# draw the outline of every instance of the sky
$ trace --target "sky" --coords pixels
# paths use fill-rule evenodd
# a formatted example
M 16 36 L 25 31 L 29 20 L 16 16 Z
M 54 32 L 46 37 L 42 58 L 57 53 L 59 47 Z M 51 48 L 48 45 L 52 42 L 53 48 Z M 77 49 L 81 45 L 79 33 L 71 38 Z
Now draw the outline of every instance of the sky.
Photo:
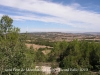
M 13 24 L 15 27 L 19 27 L 21 32 L 54 32 L 79 32 L 77 33 L 86 32 L 100 32 L 100 0 L 0 0 L 0 19 L 3 15 L 7 15 L 13 19 Z

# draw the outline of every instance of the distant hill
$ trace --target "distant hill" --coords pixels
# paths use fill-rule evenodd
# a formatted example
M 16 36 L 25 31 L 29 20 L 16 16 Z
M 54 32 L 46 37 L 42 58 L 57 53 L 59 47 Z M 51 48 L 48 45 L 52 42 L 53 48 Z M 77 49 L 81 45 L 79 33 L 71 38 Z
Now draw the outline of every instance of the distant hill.
M 100 35 L 100 32 L 85 32 L 85 34 L 89 34 L 96 35 Z

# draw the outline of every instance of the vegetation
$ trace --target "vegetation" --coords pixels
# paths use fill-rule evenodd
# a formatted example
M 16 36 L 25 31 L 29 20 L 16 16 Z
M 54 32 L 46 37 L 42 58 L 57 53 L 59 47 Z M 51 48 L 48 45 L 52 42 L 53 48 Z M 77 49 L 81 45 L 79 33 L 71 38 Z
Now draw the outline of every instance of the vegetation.
M 27 49 L 27 47 L 25 45 L 25 37 L 26 37 L 25 35 L 21 35 L 19 34 L 20 30 L 19 28 L 15 27 L 12 25 L 13 21 L 9 16 L 4 15 L 1 19 L 0 22 L 0 75 L 30 75 L 34 74 L 33 75 L 37 75 L 37 73 L 35 74 L 35 72 L 28 72 L 27 73 L 26 68 L 34 68 L 35 64 L 34 65 L 35 57 L 36 57 L 35 54 L 34 50 L 30 48 L 31 49 Z
M 34 68 L 36 63 L 38 63 L 43 62 L 43 63 L 47 62 L 52 63 L 52 64 L 54 68 L 55 67 L 56 67 L 53 63 L 55 63 L 59 64 L 59 67 L 63 69 L 75 69 L 79 71 L 72 71 L 73 70 L 71 70 L 67 72 L 63 71 L 60 72 L 59 75 L 91 75 L 93 71 L 98 72 L 100 71 L 100 42 L 96 43 L 95 41 L 91 41 L 91 42 L 85 40 L 79 41 L 77 39 L 70 42 L 63 41 L 59 42 L 50 42 L 47 40 L 40 39 L 40 38 L 35 41 L 32 41 L 33 39 L 29 42 L 27 43 L 32 43 L 49 46 L 53 47 L 50 53 L 46 55 L 43 54 L 43 50 L 42 48 L 37 50 L 36 52 L 34 49 L 34 47 L 27 48 L 25 44 L 26 43 L 27 35 L 28 34 L 21 34 L 20 36 L 20 29 L 12 25 L 13 21 L 9 16 L 4 15 L 0 20 L 0 75 L 45 75 L 44 73 L 40 72 L 32 72 L 26 71 L 26 68 Z M 82 69 L 84 71 L 80 71 L 78 70 Z M 7 71 L 8 70 L 10 71 Z
M 61 63 L 59 65 L 62 69 L 66 69 L 70 68 L 73 69 L 75 68 L 79 70 L 83 68 L 89 72 L 89 71 L 93 71 L 98 72 L 100 71 L 100 43 L 90 42 L 92 43 L 82 40 L 84 41 L 73 40 L 72 42 L 68 43 L 64 41 L 56 43 L 54 47 L 54 51 L 53 49 L 50 55 L 50 57 L 56 57 L 54 58 L 49 58 L 50 61 L 53 61 Z M 80 73 L 82 72 L 70 72 L 71 75 L 81 75 Z M 88 73 L 86 74 L 88 75 Z
M 48 46 L 53 47 L 55 42 L 51 42 L 48 40 L 40 38 L 35 39 L 37 40 L 30 39 L 30 41 L 26 41 L 26 43 L 35 44 Z

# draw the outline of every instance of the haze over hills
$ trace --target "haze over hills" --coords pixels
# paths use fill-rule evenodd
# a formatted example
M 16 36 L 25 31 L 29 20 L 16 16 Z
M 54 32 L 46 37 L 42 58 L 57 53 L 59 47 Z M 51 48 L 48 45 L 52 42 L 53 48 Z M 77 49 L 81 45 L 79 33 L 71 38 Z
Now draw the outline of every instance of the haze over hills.
M 27 32 L 21 32 L 24 33 L 64 33 L 77 34 L 87 34 L 96 35 L 100 35 L 100 32 L 51 32 L 53 31 L 47 32 L 31 32 L 25 31 Z
M 85 34 L 89 34 L 96 35 L 100 35 L 100 32 L 85 32 Z

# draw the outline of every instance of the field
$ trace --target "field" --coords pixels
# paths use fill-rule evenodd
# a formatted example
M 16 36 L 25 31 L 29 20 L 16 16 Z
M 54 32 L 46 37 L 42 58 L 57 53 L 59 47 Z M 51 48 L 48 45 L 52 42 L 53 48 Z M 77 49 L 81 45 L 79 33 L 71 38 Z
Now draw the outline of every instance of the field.
M 35 50 L 38 50 L 40 48 L 51 48 L 53 47 L 43 45 L 31 44 L 26 43 L 25 45 L 29 48 L 32 46 Z
M 39 32 L 35 33 L 36 32 L 32 33 L 28 33 L 27 35 L 32 38 L 36 40 L 40 40 L 38 41 L 44 40 L 48 40 L 49 42 L 62 41 L 64 40 L 69 42 L 75 39 L 82 40 L 88 40 L 86 41 L 90 40 L 89 41 L 93 40 L 97 42 L 100 41 L 100 34 L 98 33 L 99 34 L 93 33 L 95 34 L 89 33 L 68 33 L 54 32 Z M 29 39 L 28 40 L 29 42 Z

